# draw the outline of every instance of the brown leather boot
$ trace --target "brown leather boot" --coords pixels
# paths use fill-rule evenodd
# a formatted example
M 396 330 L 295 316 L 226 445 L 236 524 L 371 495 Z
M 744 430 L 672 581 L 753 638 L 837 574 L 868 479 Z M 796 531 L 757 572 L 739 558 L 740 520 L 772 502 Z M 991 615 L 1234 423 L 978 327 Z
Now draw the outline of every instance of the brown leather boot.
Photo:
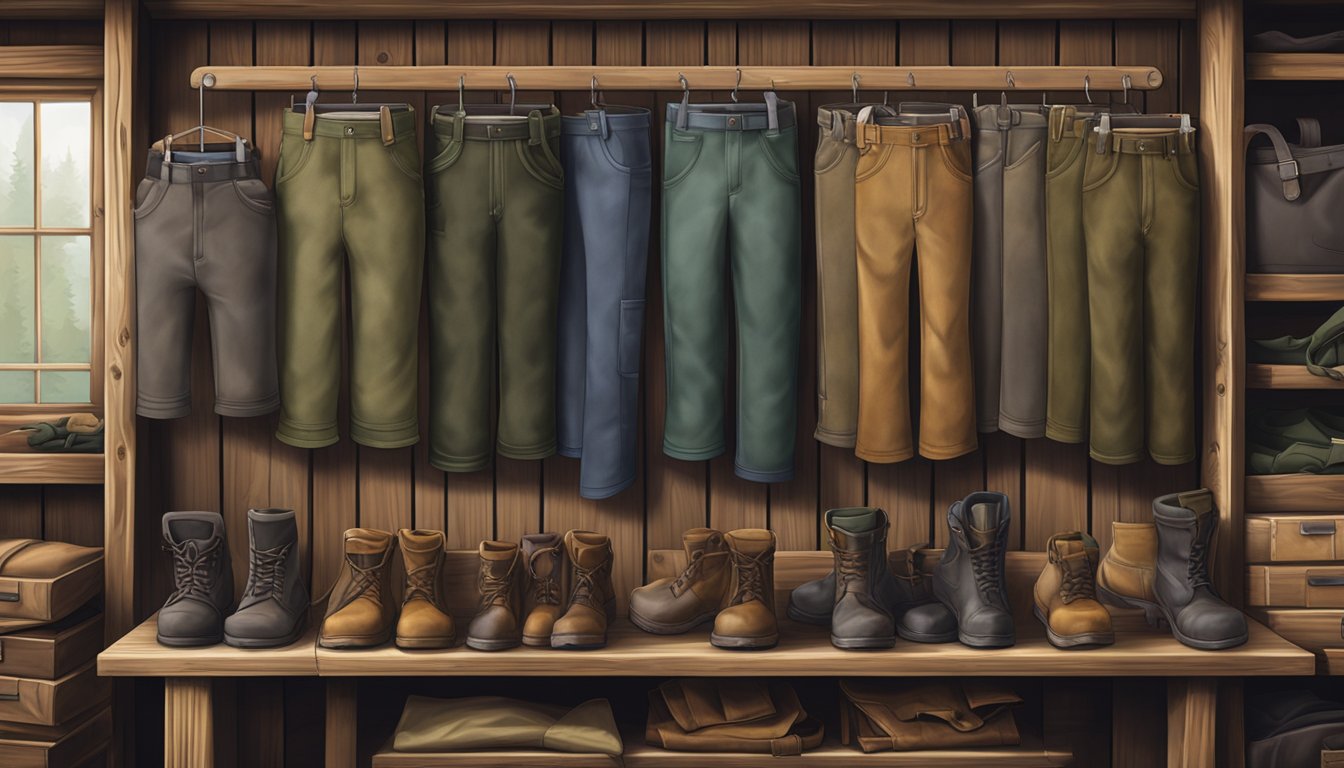
M 1115 641 L 1109 612 L 1097 601 L 1094 574 L 1098 559 L 1098 545 L 1092 537 L 1080 532 L 1054 534 L 1047 544 L 1048 562 L 1034 585 L 1033 614 L 1045 625 L 1049 641 L 1057 647 L 1064 648 L 1092 645 L 1110 645 Z
M 761 529 L 741 529 L 724 534 L 731 555 L 732 571 L 729 605 L 716 616 L 710 642 L 715 646 L 730 649 L 764 649 L 772 647 L 778 643 L 778 630 L 774 602 L 773 561 L 777 539 L 772 531 Z
M 326 614 L 319 635 L 319 645 L 326 648 L 363 648 L 381 645 L 391 639 L 395 611 L 391 590 L 391 565 L 394 548 L 392 533 L 373 529 L 355 528 L 344 532 L 344 566 L 330 595 Z
M 615 613 L 615 596 L 611 579 L 613 560 L 611 542 L 607 536 L 600 533 L 570 530 L 564 537 L 564 544 L 570 565 L 571 589 L 565 614 L 556 620 L 551 635 L 552 648 L 579 649 L 601 648 L 606 645 L 608 625 Z
M 1097 579 L 1097 591 L 1102 602 L 1119 607 L 1129 607 L 1132 599 L 1144 607 L 1146 618 L 1150 624 L 1157 624 L 1160 619 L 1154 590 L 1157 556 L 1157 535 L 1154 523 L 1113 522 L 1111 546 L 1098 566 Z
M 469 626 L 466 644 L 473 649 L 487 651 L 501 650 L 517 647 L 521 642 L 521 624 L 519 616 L 521 583 L 518 545 L 509 542 L 483 541 L 479 547 L 480 568 L 478 578 L 478 587 L 481 597 L 477 614 Z
M 729 602 L 732 571 L 729 553 L 722 532 L 707 528 L 694 528 L 683 533 L 683 546 L 687 556 L 687 565 L 679 576 L 660 579 L 632 591 L 629 606 L 630 621 L 646 632 L 663 635 L 680 634 L 713 619 Z
M 522 644 L 531 647 L 551 647 L 551 637 L 554 624 L 564 611 L 562 603 L 568 574 L 564 545 L 561 535 L 557 533 L 539 533 L 523 535 L 521 546 L 522 563 L 526 570 L 526 577 L 524 610 L 526 617 L 522 632 Z
M 455 640 L 455 627 L 453 618 L 444 605 L 440 581 L 442 570 L 444 537 L 443 532 L 401 529 L 398 535 L 405 571 L 403 598 L 400 614 L 396 627 L 396 646 L 407 649 L 437 649 L 451 647 Z

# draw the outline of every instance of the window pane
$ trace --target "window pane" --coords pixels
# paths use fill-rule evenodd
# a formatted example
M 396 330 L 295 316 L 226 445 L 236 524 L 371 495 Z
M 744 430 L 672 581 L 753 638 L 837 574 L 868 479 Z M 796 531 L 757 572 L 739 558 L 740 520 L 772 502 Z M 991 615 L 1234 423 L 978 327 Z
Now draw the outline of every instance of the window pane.
M 18 102 L 0 102 L 0 227 L 30 227 L 34 225 L 34 108 L 32 103 Z
M 0 241 L 0 363 L 35 362 L 35 317 L 34 238 L 27 236 L 1 236 Z
M 90 238 L 86 236 L 49 236 L 41 238 L 41 362 L 90 362 L 91 314 L 91 267 Z
M 91 104 L 87 102 L 43 103 L 41 107 L 41 135 L 42 169 L 41 187 L 42 205 L 41 224 L 45 227 L 86 227 L 90 225 Z
M 30 371 L 0 371 L 0 403 L 25 403 L 30 404 L 35 402 L 35 374 Z
M 41 402 L 46 403 L 90 403 L 90 373 L 83 371 L 43 371 L 40 376 L 41 388 Z

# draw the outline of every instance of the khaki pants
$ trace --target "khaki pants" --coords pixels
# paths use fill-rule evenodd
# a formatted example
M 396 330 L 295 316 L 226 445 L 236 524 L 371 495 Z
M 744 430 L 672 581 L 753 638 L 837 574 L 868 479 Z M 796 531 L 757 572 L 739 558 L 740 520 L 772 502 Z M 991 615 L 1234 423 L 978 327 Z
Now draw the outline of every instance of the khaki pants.
M 1090 451 L 1093 458 L 1113 465 L 1141 460 L 1147 434 L 1147 450 L 1159 464 L 1180 464 L 1194 460 L 1194 342 L 1200 215 L 1194 135 L 1166 129 L 1120 129 L 1102 139 L 1095 132 L 1088 137 L 1083 198 L 1084 228 L 1087 256 L 1091 335 L 1090 408 Z
M 861 153 L 856 173 L 855 210 L 856 223 L 859 363 L 859 405 L 856 455 L 868 461 L 888 463 L 912 458 L 915 445 L 910 415 L 909 376 L 909 278 L 913 257 L 918 253 L 921 303 L 921 368 L 919 453 L 927 458 L 946 459 L 969 453 L 976 448 L 969 322 L 972 206 L 972 185 L 968 122 L 929 126 L 858 125 L 856 141 Z

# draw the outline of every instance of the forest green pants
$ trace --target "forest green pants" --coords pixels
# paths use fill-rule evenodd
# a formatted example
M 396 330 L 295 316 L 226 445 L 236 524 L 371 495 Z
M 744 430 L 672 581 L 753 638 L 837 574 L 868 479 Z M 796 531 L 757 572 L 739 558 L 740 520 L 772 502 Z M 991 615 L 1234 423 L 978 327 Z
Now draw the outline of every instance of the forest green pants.
M 519 106 L 519 115 L 494 114 L 495 108 L 473 104 L 469 117 L 441 110 L 433 114 L 428 154 L 429 291 L 431 330 L 430 462 L 444 471 L 475 471 L 488 465 L 496 446 L 492 444 L 492 408 L 498 343 L 498 454 L 513 459 L 542 459 L 556 451 L 556 360 L 559 278 L 564 207 L 562 169 L 558 159 L 561 115 L 551 106 Z
M 424 253 L 424 200 L 413 110 L 391 113 L 385 121 L 376 112 L 363 116 L 317 116 L 311 138 L 304 137 L 304 114 L 286 111 L 276 183 L 279 239 L 279 296 L 281 417 L 276 437 L 298 447 L 322 447 L 338 441 L 337 410 L 341 364 L 343 282 L 348 256 L 350 413 L 352 439 L 364 445 L 389 449 L 417 443 L 418 325 Z

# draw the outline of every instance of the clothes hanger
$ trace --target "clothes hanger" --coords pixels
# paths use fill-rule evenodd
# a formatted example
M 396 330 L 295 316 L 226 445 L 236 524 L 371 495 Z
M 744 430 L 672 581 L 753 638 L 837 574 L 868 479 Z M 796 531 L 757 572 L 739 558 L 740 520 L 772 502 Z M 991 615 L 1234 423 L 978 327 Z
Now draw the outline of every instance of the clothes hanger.
M 525 117 L 529 112 L 539 111 L 545 113 L 553 107 L 549 104 L 537 104 L 517 103 L 517 82 L 515 77 L 511 72 L 506 74 L 506 80 L 509 92 L 509 104 L 466 104 L 464 98 L 465 85 L 464 76 L 459 77 L 459 100 L 457 116 L 512 116 Z
M 319 104 L 320 91 L 317 86 L 317 79 L 315 75 L 311 77 L 312 87 L 302 104 L 296 104 L 291 100 L 292 109 L 301 114 L 311 112 L 318 114 L 337 112 L 358 112 L 381 113 L 384 109 L 394 113 L 410 111 L 411 107 L 408 103 L 359 103 L 359 84 L 358 65 L 355 65 L 353 71 L 353 86 L 350 103 Z
M 590 102 L 592 110 L 603 111 L 610 113 L 627 114 L 631 114 L 641 112 L 641 109 L 634 107 L 618 105 L 611 105 L 606 102 L 604 92 L 600 90 L 599 85 L 598 76 L 594 73 L 591 78 L 590 89 Z
M 234 145 L 235 158 L 237 162 L 246 162 L 248 140 L 236 133 L 206 125 L 204 117 L 204 94 L 206 81 L 204 77 L 198 88 L 198 124 L 181 132 L 167 136 L 155 147 L 163 150 L 165 163 L 172 163 L 172 146 L 174 142 L 195 133 L 199 134 L 198 152 L 206 152 L 206 138 L 207 134 L 224 139 Z M 208 76 L 213 83 L 213 76 Z

